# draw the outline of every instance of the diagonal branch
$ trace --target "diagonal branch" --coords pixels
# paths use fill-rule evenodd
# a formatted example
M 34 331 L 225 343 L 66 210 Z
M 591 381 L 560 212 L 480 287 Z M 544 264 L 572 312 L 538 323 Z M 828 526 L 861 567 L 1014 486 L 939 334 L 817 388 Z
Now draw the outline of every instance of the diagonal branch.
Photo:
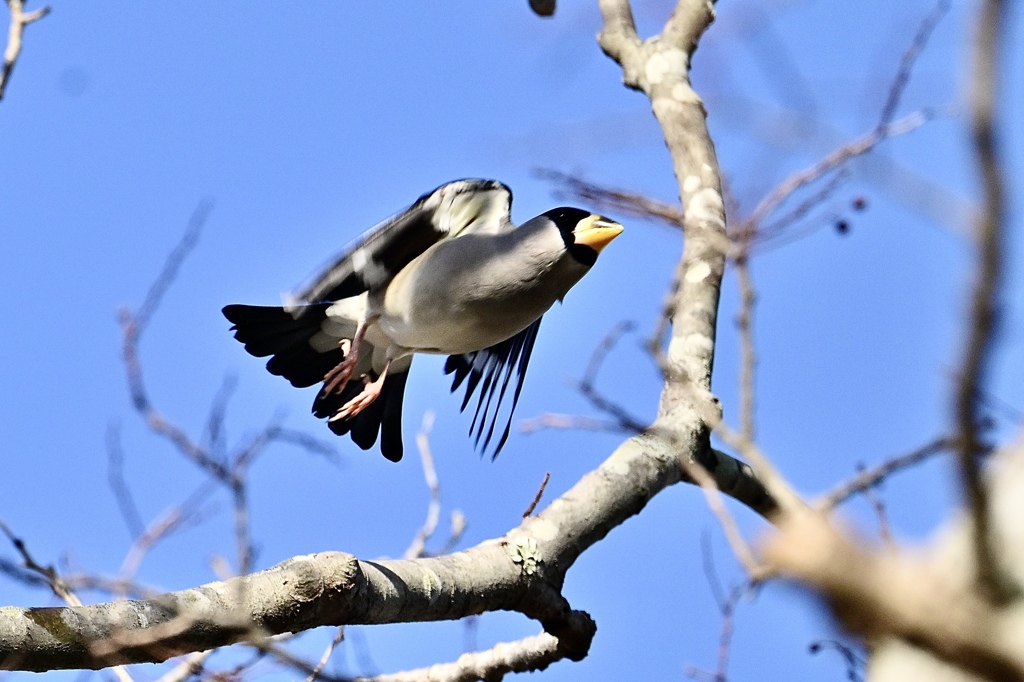
M 823 511 L 831 510 L 858 493 L 868 491 L 879 485 L 893 473 L 915 465 L 935 455 L 952 449 L 957 441 L 946 437 L 940 437 L 908 453 L 890 458 L 870 469 L 865 469 L 848 482 L 844 483 L 825 495 L 816 503 L 816 507 Z
M 2 100 L 11 74 L 20 55 L 24 31 L 26 26 L 46 16 L 52 9 L 48 6 L 29 12 L 24 12 L 24 0 L 6 0 L 10 13 L 10 21 L 7 46 L 4 53 L 3 67 L 0 71 L 0 100 Z

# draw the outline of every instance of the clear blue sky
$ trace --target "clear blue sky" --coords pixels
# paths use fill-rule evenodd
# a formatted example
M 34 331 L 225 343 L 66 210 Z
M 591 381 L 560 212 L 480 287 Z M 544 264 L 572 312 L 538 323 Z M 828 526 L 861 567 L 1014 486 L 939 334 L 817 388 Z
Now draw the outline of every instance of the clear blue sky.
M 206 229 L 141 344 L 150 397 L 169 418 L 198 434 L 224 376 L 238 377 L 226 425 L 234 444 L 280 413 L 288 426 L 328 440 L 332 436 L 308 414 L 313 390 L 294 390 L 235 343 L 219 310 L 226 303 L 274 304 L 349 240 L 432 187 L 459 177 L 495 177 L 513 186 L 517 221 L 562 203 L 531 171 L 544 165 L 673 201 L 678 188 L 646 98 L 622 88 L 620 70 L 596 47 L 596 2 L 563 2 L 554 20 L 540 20 L 523 1 L 426 3 L 56 3 L 52 15 L 29 27 L 22 56 L 0 108 L 0 299 L 3 417 L 0 421 L 0 515 L 47 563 L 63 558 L 72 569 L 115 574 L 131 540 L 107 485 L 106 430 L 120 423 L 128 478 L 147 520 L 184 499 L 203 477 L 139 422 L 127 399 L 115 311 L 138 303 L 202 198 L 216 202 Z M 884 146 L 874 157 L 899 164 L 890 177 L 865 164 L 819 213 L 820 231 L 755 261 L 761 362 L 758 391 L 760 442 L 800 489 L 812 495 L 853 474 L 857 466 L 911 449 L 939 434 L 949 419 L 949 377 L 958 357 L 968 251 L 956 227 L 927 220 L 903 191 L 912 177 L 934 184 L 940 195 L 970 197 L 975 188 L 962 122 L 948 117 Z M 461 508 L 469 523 L 463 547 L 499 535 L 515 524 L 549 470 L 548 500 L 603 460 L 620 438 L 588 432 L 515 433 L 495 463 L 474 454 L 437 359 L 416 360 L 406 399 L 407 459 L 397 466 L 337 438 L 339 465 L 280 444 L 252 468 L 253 521 L 260 568 L 315 550 L 346 550 L 364 558 L 401 555 L 424 519 L 428 497 L 412 440 L 426 409 L 438 412 L 432 442 L 444 495 L 444 515 Z M 729 184 L 747 211 L 773 184 L 876 123 L 892 74 L 931 2 L 742 2 L 719 2 L 718 18 L 694 58 L 694 76 Z M 560 662 L 543 674 L 545 680 L 678 679 L 689 664 L 714 669 L 720 622 L 702 566 L 701 536 L 709 534 L 723 582 L 741 577 L 698 490 L 677 485 L 584 556 L 569 574 L 565 591 L 574 607 L 591 612 L 600 628 L 584 663 Z M 646 420 L 654 415 L 661 382 L 638 342 L 650 331 L 682 244 L 677 232 L 626 220 L 626 230 L 582 283 L 545 319 L 517 417 L 593 411 L 571 387 L 603 335 L 622 319 L 636 320 L 639 331 L 615 348 L 598 385 Z M 838 655 L 806 653 L 809 642 L 835 636 L 813 602 L 786 585 L 771 585 L 739 609 L 731 670 L 732 680 L 845 679 Z M 232 554 L 229 502 L 221 496 L 205 524 L 167 540 L 146 558 L 140 579 L 176 590 L 214 579 L 210 557 Z M 959 101 L 972 4 L 955 2 L 919 62 L 900 113 Z M 463 649 L 460 623 L 358 628 L 380 673 L 455 659 Z M 954 495 L 945 462 L 937 461 L 891 481 L 882 491 L 899 538 L 925 538 L 947 512 Z M 1009 255 L 1011 303 L 992 391 L 1011 405 L 1024 408 L 1024 326 L 1019 239 Z M 714 389 L 736 417 L 736 290 L 731 277 L 723 293 Z M 478 646 L 534 634 L 539 626 L 516 614 L 487 614 L 478 623 Z M 1011 41 L 1005 121 L 1022 121 L 1021 42 Z M 1020 225 L 1021 128 L 1007 129 L 1012 225 Z M 51 604 L 49 595 L 0 578 L 0 604 Z M 663 23 L 671 2 L 635 3 L 642 34 Z M 330 632 L 305 634 L 301 650 L 317 657 Z M 735 512 L 752 538 L 764 529 L 761 520 L 738 506 Z M 870 534 L 874 519 L 859 501 L 847 513 Z M 339 658 L 338 672 L 365 672 L 349 648 Z M 829 226 L 841 214 L 853 228 L 843 237 Z M 862 194 L 869 210 L 850 215 L 849 201 Z M 1010 37 L 1021 37 L 1019 13 Z

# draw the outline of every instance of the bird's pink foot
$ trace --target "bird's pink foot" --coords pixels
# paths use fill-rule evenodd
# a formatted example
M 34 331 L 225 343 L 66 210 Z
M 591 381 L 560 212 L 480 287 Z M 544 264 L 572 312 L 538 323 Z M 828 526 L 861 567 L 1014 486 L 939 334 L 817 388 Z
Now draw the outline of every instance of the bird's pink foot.
M 328 372 L 324 377 L 324 386 L 323 391 L 324 395 L 329 395 L 336 390 L 341 393 L 351 376 L 355 368 L 358 358 L 356 354 L 350 352 L 352 348 L 352 342 L 348 339 L 343 339 L 339 342 L 339 346 L 343 354 L 343 360 Z
M 347 358 L 333 368 L 325 375 L 323 393 L 327 396 L 336 390 L 339 392 L 344 388 L 351 376 L 356 363 Z
M 364 375 L 364 388 L 360 393 L 340 408 L 328 421 L 333 421 L 345 419 L 356 416 L 364 410 L 380 396 L 384 381 L 385 375 L 383 374 L 374 381 L 370 381 L 369 377 Z

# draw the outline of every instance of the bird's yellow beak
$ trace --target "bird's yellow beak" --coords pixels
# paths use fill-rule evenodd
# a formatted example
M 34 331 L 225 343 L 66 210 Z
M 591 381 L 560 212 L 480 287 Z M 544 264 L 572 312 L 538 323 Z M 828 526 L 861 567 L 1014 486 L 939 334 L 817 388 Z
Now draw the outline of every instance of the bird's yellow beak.
M 573 232 L 574 236 L 574 243 L 586 245 L 592 248 L 599 253 L 609 243 L 623 231 L 623 225 L 604 217 L 596 214 L 592 214 L 579 222 Z

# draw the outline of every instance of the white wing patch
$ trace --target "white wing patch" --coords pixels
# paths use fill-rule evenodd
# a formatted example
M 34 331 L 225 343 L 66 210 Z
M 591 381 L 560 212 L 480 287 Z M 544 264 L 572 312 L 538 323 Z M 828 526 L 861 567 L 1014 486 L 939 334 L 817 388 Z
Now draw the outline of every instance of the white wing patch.
M 511 195 L 507 187 L 494 181 L 456 181 L 443 186 L 428 200 L 427 205 L 433 210 L 431 221 L 436 229 L 446 234 L 447 238 L 453 238 L 469 232 L 480 233 L 492 233 L 500 231 L 510 220 Z

